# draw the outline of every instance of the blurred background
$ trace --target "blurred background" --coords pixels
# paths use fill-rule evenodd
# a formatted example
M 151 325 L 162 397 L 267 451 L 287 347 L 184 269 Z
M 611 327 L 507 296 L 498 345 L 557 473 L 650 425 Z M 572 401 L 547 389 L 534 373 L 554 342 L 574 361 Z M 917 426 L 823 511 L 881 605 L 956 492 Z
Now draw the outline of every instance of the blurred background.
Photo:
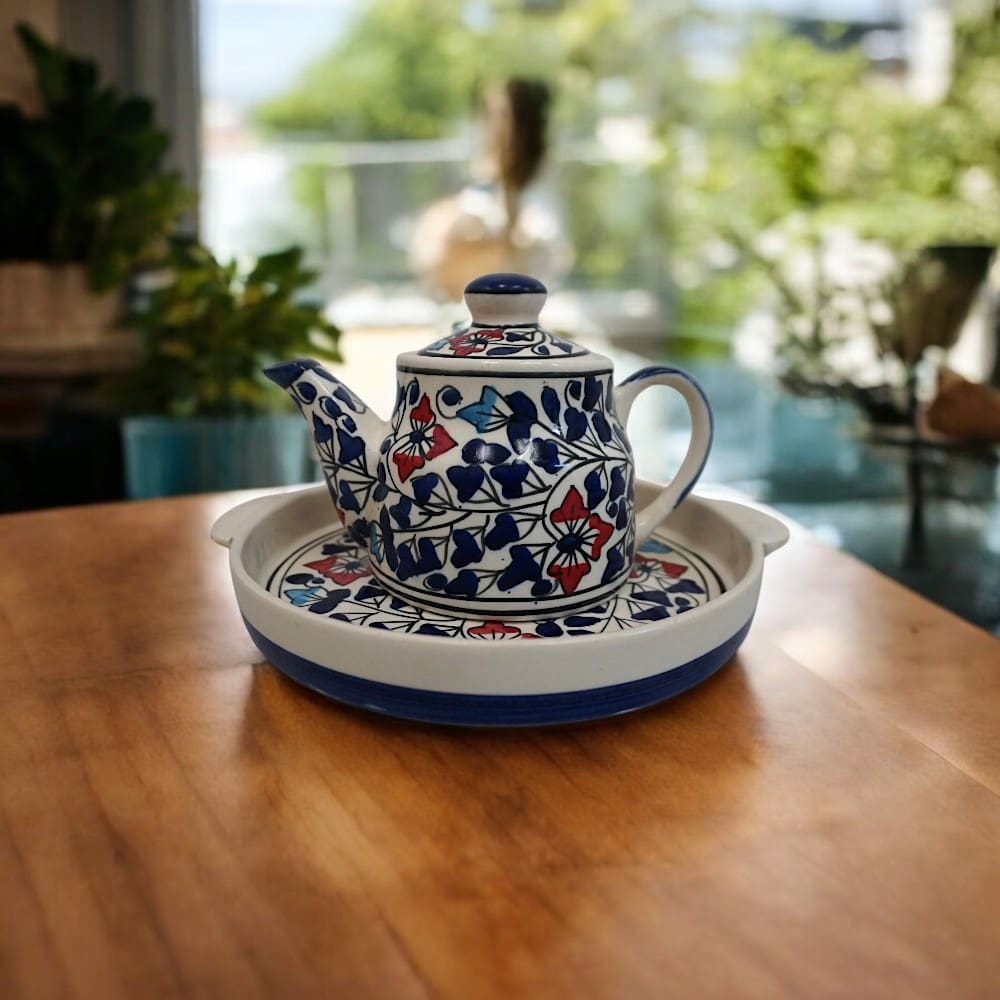
M 995 0 L 208 0 L 0 0 L 0 511 L 306 481 L 316 477 L 303 424 L 257 374 L 269 360 L 305 354 L 326 358 L 377 411 L 390 410 L 396 353 L 423 345 L 464 315 L 460 288 L 481 271 L 527 270 L 551 288 L 544 324 L 611 356 L 621 377 L 652 359 L 669 359 L 699 376 L 717 412 L 717 442 L 704 478 L 777 506 L 821 536 L 1000 635 L 1000 506 L 996 495 L 1000 424 L 1000 316 L 994 248 L 1000 236 L 1000 4 Z M 686 447 L 686 417 L 665 395 L 646 394 L 630 425 L 643 476 L 669 477 Z

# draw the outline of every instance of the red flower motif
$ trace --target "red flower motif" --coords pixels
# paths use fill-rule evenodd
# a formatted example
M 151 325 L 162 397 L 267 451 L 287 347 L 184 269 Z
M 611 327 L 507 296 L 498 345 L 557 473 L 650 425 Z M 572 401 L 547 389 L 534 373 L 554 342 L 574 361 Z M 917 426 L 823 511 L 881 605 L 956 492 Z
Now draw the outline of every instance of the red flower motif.
M 496 329 L 469 329 L 448 339 L 449 343 L 455 356 L 462 357 L 482 352 L 489 346 L 491 342 L 503 338 L 503 331 Z
M 412 426 L 421 425 L 433 425 L 435 421 L 434 413 L 429 403 L 428 395 L 425 393 L 416 407 L 411 410 L 410 419 Z
M 479 626 L 469 629 L 469 634 L 478 638 L 493 639 L 501 639 L 507 636 L 518 636 L 522 632 L 519 628 L 512 626 L 508 626 L 498 621 L 488 621 Z
M 564 594 L 569 595 L 575 592 L 582 579 L 589 571 L 593 562 L 600 558 L 603 549 L 613 532 L 613 526 L 587 508 L 578 489 L 574 485 L 568 491 L 560 507 L 552 512 L 549 519 L 561 535 L 555 544 L 556 556 L 548 568 L 548 574 L 558 581 Z
M 573 486 L 568 491 L 561 506 L 553 512 L 550 519 L 554 523 L 565 523 L 587 518 L 590 514 L 589 509 L 584 505 L 582 496 L 577 488 Z
M 444 427 L 440 425 L 425 392 L 417 405 L 410 412 L 411 431 L 402 438 L 402 442 L 392 456 L 392 460 L 396 466 L 401 480 L 405 482 L 413 472 L 424 466 L 427 461 L 433 459 L 457 446 L 455 441 Z
M 340 554 L 331 556 L 324 559 L 305 564 L 309 568 L 342 586 L 346 585 L 362 577 L 369 576 L 370 571 L 362 561 L 352 556 Z
M 582 578 L 589 571 L 590 565 L 586 560 L 561 566 L 557 561 L 552 563 L 548 570 L 550 576 L 557 580 L 561 587 L 564 594 L 569 595 L 575 592 Z
M 670 579 L 676 579 L 683 575 L 689 568 L 685 565 L 679 564 L 664 560 L 656 559 L 639 554 L 635 554 L 635 563 L 650 565 L 657 564 L 661 567 L 661 571 Z M 630 575 L 633 578 L 637 578 L 640 574 L 634 567 Z

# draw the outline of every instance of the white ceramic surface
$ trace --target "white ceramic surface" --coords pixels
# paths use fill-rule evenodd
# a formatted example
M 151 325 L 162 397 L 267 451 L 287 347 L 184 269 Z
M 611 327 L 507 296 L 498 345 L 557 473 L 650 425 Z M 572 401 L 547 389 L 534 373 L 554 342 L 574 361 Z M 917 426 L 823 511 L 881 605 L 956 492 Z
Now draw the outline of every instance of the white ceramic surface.
M 252 500 L 224 514 L 212 528 L 212 539 L 228 548 L 236 599 L 251 633 L 270 659 L 291 674 L 284 659 L 316 668 L 303 683 L 337 697 L 379 710 L 442 721 L 490 723 L 490 701 L 508 698 L 547 707 L 549 696 L 574 694 L 576 708 L 562 706 L 525 716 L 529 723 L 596 717 L 660 700 L 668 688 L 632 689 L 628 685 L 680 671 L 713 656 L 712 671 L 731 655 L 749 627 L 757 602 L 765 555 L 786 542 L 788 529 L 775 519 L 737 503 L 689 497 L 655 536 L 668 546 L 683 546 L 716 571 L 722 584 L 714 596 L 679 616 L 595 635 L 565 636 L 537 641 L 489 642 L 479 638 L 431 636 L 369 628 L 311 613 L 266 590 L 268 582 L 291 554 L 330 528 L 329 499 L 323 486 Z M 436 694 L 473 697 L 475 711 L 449 710 L 448 717 L 421 711 L 420 699 Z M 373 684 L 372 693 L 340 695 L 336 680 L 345 677 Z M 398 708 L 389 696 L 403 689 L 417 696 L 416 708 Z M 657 496 L 658 487 L 639 481 L 636 496 L 641 504 Z M 604 691 L 620 691 L 604 712 L 600 703 Z M 330 686 L 323 684 L 324 670 L 329 671 Z M 388 693 L 383 704 L 381 684 Z
M 629 575 L 635 549 L 690 491 L 704 467 L 712 436 L 711 412 L 702 391 L 685 372 L 663 366 L 645 368 L 615 388 L 610 360 L 543 330 L 536 322 L 546 291 L 536 280 L 515 275 L 491 275 L 470 284 L 467 297 L 473 317 L 471 325 L 397 360 L 397 396 L 390 421 L 383 422 L 352 391 L 316 362 L 301 359 L 270 367 L 266 373 L 292 396 L 312 427 L 317 453 L 338 513 L 357 543 L 369 547 L 372 572 L 387 589 L 424 609 L 513 619 L 585 609 L 616 592 Z M 670 387 L 681 394 L 691 414 L 692 440 L 677 475 L 643 506 L 634 500 L 634 461 L 624 426 L 636 395 L 652 386 Z

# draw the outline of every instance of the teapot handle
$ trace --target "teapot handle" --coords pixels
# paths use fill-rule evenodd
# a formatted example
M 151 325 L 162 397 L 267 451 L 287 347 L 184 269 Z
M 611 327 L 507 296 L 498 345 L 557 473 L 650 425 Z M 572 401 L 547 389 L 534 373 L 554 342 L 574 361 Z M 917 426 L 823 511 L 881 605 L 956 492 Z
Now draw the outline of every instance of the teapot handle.
M 636 547 L 647 540 L 654 530 L 689 494 L 703 471 L 713 439 L 713 416 L 705 394 L 695 379 L 683 371 L 668 366 L 650 366 L 635 373 L 618 386 L 614 392 L 616 409 L 622 425 L 626 424 L 632 406 L 637 396 L 644 390 L 653 386 L 666 386 L 679 392 L 687 404 L 691 421 L 691 437 L 686 454 L 674 478 L 662 487 L 657 497 L 636 514 Z

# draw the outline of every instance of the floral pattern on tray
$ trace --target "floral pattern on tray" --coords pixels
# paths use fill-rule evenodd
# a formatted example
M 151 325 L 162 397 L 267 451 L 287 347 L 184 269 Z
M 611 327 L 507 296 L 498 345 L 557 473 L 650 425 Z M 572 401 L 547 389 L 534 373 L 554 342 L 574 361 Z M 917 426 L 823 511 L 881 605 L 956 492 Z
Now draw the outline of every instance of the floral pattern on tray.
M 535 621 L 507 621 L 474 619 L 420 609 L 387 592 L 371 574 L 368 552 L 354 542 L 343 528 L 307 542 L 284 560 L 268 580 L 268 591 L 304 611 L 357 626 L 439 637 L 502 640 L 515 639 L 543 639 L 615 632 L 663 621 L 688 612 L 719 596 L 726 589 L 717 574 L 706 561 L 683 546 L 657 539 L 647 542 L 634 560 L 627 582 L 615 597 L 578 614 Z

